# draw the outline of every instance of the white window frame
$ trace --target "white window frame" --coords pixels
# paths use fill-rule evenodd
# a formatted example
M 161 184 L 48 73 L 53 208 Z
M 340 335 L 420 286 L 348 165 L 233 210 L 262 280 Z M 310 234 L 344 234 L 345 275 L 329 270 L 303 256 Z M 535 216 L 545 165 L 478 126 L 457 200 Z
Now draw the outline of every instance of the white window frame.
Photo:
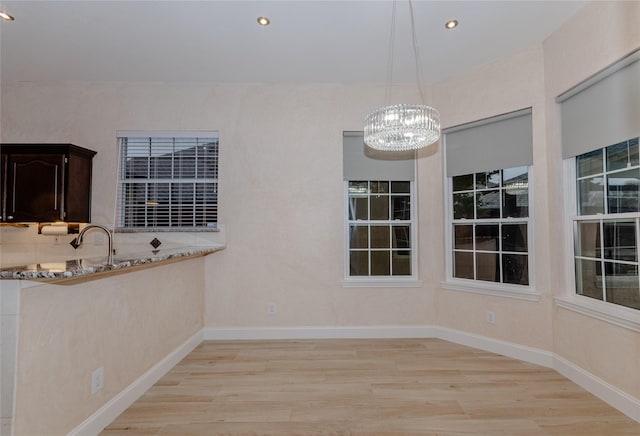
M 216 212 L 216 220 L 212 225 L 204 226 L 151 226 L 129 227 L 122 226 L 122 217 L 118 215 L 123 213 L 123 207 L 124 197 L 122 193 L 123 182 L 121 178 L 122 144 L 122 138 L 129 138 L 145 139 L 152 138 L 182 139 L 193 138 L 213 138 L 217 139 L 219 145 L 219 131 L 204 131 L 191 130 L 187 131 L 117 131 L 118 144 L 117 142 L 118 151 L 117 154 L 118 160 L 117 177 L 116 214 L 114 221 L 116 225 L 115 231 L 123 233 L 150 232 L 185 232 L 194 231 L 198 232 L 209 231 L 218 232 L 218 212 Z M 175 181 L 186 180 L 191 182 L 202 181 L 214 182 L 216 185 L 216 196 L 218 196 L 219 189 L 218 188 L 219 178 L 209 179 L 197 178 L 191 179 L 166 179 L 167 182 L 175 183 Z M 219 157 L 220 153 L 218 147 L 218 152 L 216 173 L 219 174 Z M 219 198 L 216 198 L 216 209 L 218 209 L 219 202 Z M 160 180 L 158 179 L 144 179 L 147 180 Z
M 345 180 L 343 184 L 344 212 L 343 216 L 344 228 L 344 274 L 343 287 L 393 287 L 397 288 L 406 287 L 423 287 L 423 282 L 418 279 L 418 249 L 417 244 L 418 239 L 417 222 L 416 182 L 407 180 L 410 184 L 410 197 L 411 207 L 410 220 L 397 221 L 400 223 L 409 224 L 410 230 L 411 272 L 411 276 L 350 276 L 350 237 L 349 228 L 351 223 L 356 222 L 349 221 L 349 181 Z M 394 220 L 359 220 L 357 223 L 373 225 L 393 225 Z
M 453 246 L 454 234 L 453 229 L 455 224 L 462 221 L 453 219 L 453 177 L 445 176 L 444 190 L 445 222 L 447 227 L 445 231 L 445 250 L 446 280 L 441 283 L 442 288 L 450 290 L 510 298 L 529 301 L 537 301 L 541 300 L 541 294 L 535 291 L 535 246 L 533 210 L 534 189 L 533 176 L 533 166 L 528 165 L 528 197 L 529 205 L 528 218 L 508 218 L 488 219 L 487 223 L 505 224 L 527 222 L 527 239 L 528 249 L 527 253 L 529 284 L 523 285 L 459 278 L 453 276 L 453 258 L 454 250 Z M 479 222 L 475 220 L 469 220 L 469 224 L 478 224 Z M 507 168 L 499 168 L 502 170 Z
M 563 159 L 564 189 L 565 206 L 564 210 L 565 234 L 565 290 L 560 296 L 554 298 L 556 306 L 621 327 L 640 333 L 640 310 L 619 305 L 577 294 L 576 280 L 575 245 L 575 223 L 590 218 L 603 219 L 604 215 L 584 216 L 578 216 L 576 158 L 572 157 L 564 160 Z M 628 214 L 617 214 L 616 218 L 640 217 L 640 212 Z

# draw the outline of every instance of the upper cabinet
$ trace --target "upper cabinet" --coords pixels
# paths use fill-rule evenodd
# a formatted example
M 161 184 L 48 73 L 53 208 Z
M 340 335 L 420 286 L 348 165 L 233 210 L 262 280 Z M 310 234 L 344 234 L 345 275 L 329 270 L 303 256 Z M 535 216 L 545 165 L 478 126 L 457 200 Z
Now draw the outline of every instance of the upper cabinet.
M 92 159 L 96 152 L 70 144 L 0 144 L 1 184 L 1 222 L 47 222 L 59 220 L 70 222 L 90 222 Z

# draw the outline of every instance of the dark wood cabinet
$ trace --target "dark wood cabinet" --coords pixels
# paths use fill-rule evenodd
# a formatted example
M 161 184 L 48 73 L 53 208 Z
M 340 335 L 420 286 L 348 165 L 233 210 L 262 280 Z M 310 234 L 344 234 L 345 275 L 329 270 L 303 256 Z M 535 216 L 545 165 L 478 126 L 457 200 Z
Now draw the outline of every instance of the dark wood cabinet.
M 92 163 L 92 159 L 96 152 L 70 144 L 0 144 L 1 174 L 0 179 L 2 183 L 1 194 L 2 222 L 47 222 L 59 220 L 70 222 L 90 222 Z

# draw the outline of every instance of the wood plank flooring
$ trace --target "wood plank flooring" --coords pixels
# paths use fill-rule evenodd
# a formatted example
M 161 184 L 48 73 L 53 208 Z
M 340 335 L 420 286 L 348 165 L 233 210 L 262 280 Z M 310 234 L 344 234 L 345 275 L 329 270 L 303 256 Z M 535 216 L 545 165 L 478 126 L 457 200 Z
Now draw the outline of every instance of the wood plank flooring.
M 640 423 L 633 421 L 554 371 L 517 360 L 435 339 L 381 340 L 332 340 L 204 342 L 102 432 L 102 436 L 127 435 L 544 435 L 640 435 Z

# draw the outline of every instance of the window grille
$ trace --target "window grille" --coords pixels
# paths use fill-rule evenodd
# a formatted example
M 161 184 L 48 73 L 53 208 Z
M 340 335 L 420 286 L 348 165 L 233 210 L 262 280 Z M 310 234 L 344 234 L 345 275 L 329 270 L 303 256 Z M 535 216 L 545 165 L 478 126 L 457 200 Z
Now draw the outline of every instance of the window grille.
M 217 223 L 218 201 L 218 167 L 219 145 L 217 134 L 208 131 L 208 136 L 197 136 L 190 134 L 170 136 L 158 136 L 124 135 L 120 136 L 120 159 L 119 196 L 117 216 L 117 227 L 123 229 L 159 229 L 180 228 L 181 230 L 201 228 L 215 228 Z

